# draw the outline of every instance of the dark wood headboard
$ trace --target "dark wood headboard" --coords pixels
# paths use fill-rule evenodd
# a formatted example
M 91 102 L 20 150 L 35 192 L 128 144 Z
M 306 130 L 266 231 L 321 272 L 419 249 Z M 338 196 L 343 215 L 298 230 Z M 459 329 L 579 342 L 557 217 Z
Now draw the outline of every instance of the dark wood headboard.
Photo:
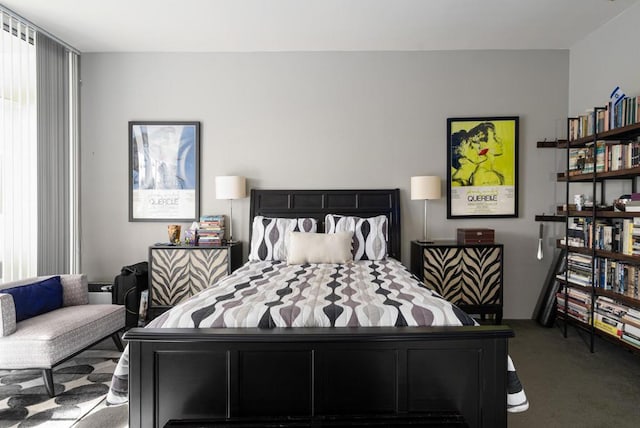
M 318 220 L 319 232 L 324 232 L 324 219 L 326 214 L 334 214 L 367 217 L 382 215 L 388 216 L 389 222 L 389 231 L 388 253 L 392 257 L 400 261 L 401 238 L 399 189 L 336 190 L 270 190 L 252 189 L 250 197 L 250 221 L 249 230 L 251 236 L 253 219 L 256 216 L 293 218 L 298 217 L 312 217 Z

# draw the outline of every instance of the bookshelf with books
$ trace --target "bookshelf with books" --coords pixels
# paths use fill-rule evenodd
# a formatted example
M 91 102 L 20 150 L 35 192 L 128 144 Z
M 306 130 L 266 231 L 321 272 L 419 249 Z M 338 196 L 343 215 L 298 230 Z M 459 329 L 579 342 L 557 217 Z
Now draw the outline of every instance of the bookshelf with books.
M 567 249 L 563 271 L 555 275 L 562 286 L 556 295 L 557 316 L 563 321 L 563 332 L 566 337 L 569 324 L 590 332 L 590 350 L 594 353 L 594 337 L 598 336 L 640 353 L 640 195 L 637 191 L 637 179 L 640 173 L 640 97 L 625 98 L 614 106 L 611 102 L 604 107 L 596 107 L 584 115 L 567 120 L 567 141 L 556 146 L 566 151 L 565 172 L 558 173 L 557 180 L 566 183 L 566 202 L 554 215 L 565 220 L 565 236 L 557 242 L 559 246 Z M 629 197 L 619 201 L 606 191 L 606 183 L 611 180 L 626 180 L 625 188 L 630 187 Z M 584 183 L 579 187 L 587 202 L 574 196 L 573 183 Z

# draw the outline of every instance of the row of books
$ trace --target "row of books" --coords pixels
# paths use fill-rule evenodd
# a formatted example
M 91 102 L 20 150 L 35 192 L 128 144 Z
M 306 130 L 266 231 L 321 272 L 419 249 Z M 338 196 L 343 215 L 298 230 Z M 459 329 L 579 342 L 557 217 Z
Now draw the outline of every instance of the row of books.
M 601 133 L 609 130 L 634 124 L 640 122 L 640 95 L 633 97 L 626 97 L 615 104 L 610 101 L 605 105 L 603 109 L 590 109 L 578 117 L 569 119 L 569 140 L 574 140 L 592 135 L 594 131 L 594 124 L 596 133 Z
M 574 148 L 569 148 L 569 175 L 587 174 L 595 172 L 607 172 L 628 169 L 640 166 L 640 141 L 629 141 L 625 142 L 617 141 L 611 141 L 607 142 L 600 140 L 586 147 Z
M 565 272 L 558 273 L 556 277 L 571 284 L 588 287 L 594 286 L 601 289 L 615 292 L 636 299 L 640 297 L 640 267 L 635 264 L 602 257 L 596 257 L 595 267 L 591 256 L 573 253 L 567 256 L 567 264 Z M 595 274 L 595 279 L 592 284 L 592 278 Z
M 617 218 L 607 219 L 596 219 L 595 221 L 590 217 L 574 217 L 569 220 L 567 239 L 561 239 L 561 244 L 576 247 L 583 247 L 606 251 L 615 252 L 627 255 L 640 255 L 640 217 L 621 219 Z
M 594 311 L 594 326 L 604 332 L 625 341 L 630 344 L 640 348 L 640 311 L 634 308 L 629 307 L 605 296 L 600 296 L 596 299 Z
M 640 311 L 605 296 L 598 296 L 595 301 L 595 305 L 593 309 L 593 323 L 594 327 L 621 340 L 640 348 Z M 561 291 L 556 294 L 557 311 L 586 324 L 591 322 L 592 299 L 589 293 L 569 286 L 565 292 Z

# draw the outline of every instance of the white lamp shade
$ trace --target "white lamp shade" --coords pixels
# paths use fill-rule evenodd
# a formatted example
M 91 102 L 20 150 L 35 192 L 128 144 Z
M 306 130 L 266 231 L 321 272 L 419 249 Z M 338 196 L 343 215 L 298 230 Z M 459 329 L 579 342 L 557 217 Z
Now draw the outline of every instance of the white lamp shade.
M 215 179 L 215 185 L 216 199 L 238 199 L 246 197 L 246 178 L 241 176 L 217 176 Z
M 439 176 L 415 176 L 411 178 L 411 200 L 435 200 L 441 198 L 441 180 Z

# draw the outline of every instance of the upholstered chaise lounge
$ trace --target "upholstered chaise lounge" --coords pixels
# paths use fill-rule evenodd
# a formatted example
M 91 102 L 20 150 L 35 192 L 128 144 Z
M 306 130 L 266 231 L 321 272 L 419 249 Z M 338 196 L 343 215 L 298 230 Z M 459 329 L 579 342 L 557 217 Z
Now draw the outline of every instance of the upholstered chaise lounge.
M 87 277 L 83 274 L 33 278 L 0 284 L 0 369 L 42 369 L 44 382 L 47 392 L 51 396 L 55 396 L 52 368 L 111 335 L 118 349 L 122 350 L 122 344 L 117 332 L 125 327 L 125 306 L 106 304 L 89 304 L 88 296 Z

